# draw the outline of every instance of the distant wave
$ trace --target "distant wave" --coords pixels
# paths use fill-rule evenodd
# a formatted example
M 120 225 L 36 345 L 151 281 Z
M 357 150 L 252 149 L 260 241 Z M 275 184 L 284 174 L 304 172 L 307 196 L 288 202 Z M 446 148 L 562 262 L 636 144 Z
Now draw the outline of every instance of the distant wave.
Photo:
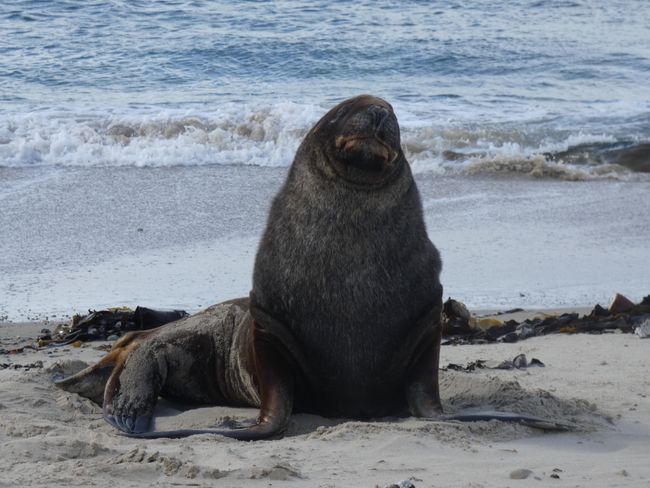
M 92 167 L 129 166 L 140 167 L 213 165 L 217 164 L 271 166 L 288 166 L 301 140 L 323 111 L 321 106 L 290 103 L 278 103 L 265 106 L 225 105 L 214 112 L 194 113 L 179 110 L 118 116 L 110 114 L 67 114 L 63 112 L 33 112 L 8 116 L 0 124 L 0 167 L 61 166 L 83 166 Z M 463 124 L 436 125 L 406 117 L 402 128 L 403 148 L 415 171 L 429 171 L 441 174 L 458 173 L 471 174 L 523 174 L 541 178 L 581 180 L 599 178 L 632 179 L 650 171 L 650 144 L 644 141 L 622 140 L 608 134 L 594 134 L 528 126 L 524 121 L 512 126 L 479 126 Z

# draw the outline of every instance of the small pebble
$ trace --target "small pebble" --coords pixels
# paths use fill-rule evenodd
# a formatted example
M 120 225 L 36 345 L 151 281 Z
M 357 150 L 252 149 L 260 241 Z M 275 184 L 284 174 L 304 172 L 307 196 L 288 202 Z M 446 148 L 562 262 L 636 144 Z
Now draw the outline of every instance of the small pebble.
M 532 473 L 532 471 L 528 469 L 519 469 L 512 471 L 510 474 L 510 479 L 525 479 L 529 477 Z

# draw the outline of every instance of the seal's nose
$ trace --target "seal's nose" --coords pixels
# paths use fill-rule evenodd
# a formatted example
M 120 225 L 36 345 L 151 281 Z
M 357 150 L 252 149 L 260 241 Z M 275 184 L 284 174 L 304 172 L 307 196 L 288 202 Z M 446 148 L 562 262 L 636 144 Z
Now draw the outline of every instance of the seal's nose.
M 370 120 L 369 126 L 373 128 L 374 136 L 382 141 L 386 143 L 394 149 L 398 148 L 400 139 L 397 121 L 393 113 L 391 108 L 376 104 L 372 104 L 366 110 L 367 116 Z
M 379 129 L 388 116 L 389 112 L 385 107 L 373 104 L 369 106 L 366 110 L 367 110 L 372 119 L 373 126 L 377 129 Z

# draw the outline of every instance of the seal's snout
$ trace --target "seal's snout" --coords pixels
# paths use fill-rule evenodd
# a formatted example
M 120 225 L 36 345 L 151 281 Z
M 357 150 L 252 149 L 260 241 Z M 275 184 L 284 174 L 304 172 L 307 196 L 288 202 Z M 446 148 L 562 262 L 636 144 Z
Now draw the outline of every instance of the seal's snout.
M 377 98 L 378 102 L 363 104 L 353 109 L 347 118 L 343 121 L 341 129 L 335 140 L 335 145 L 341 160 L 346 164 L 367 171 L 378 172 L 388 169 L 397 158 L 400 148 L 399 129 L 396 118 L 389 104 L 382 103 Z
M 399 131 L 396 118 L 390 106 L 386 105 L 371 104 L 361 108 L 353 113 L 345 125 L 344 132 L 349 132 L 352 136 L 355 132 L 359 137 L 367 137 L 372 136 L 392 146 L 399 145 Z

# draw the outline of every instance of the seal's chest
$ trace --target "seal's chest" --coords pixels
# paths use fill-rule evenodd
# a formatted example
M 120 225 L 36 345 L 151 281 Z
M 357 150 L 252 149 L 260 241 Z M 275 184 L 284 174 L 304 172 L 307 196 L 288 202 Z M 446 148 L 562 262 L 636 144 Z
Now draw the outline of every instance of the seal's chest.
M 291 267 L 291 294 L 312 294 L 312 299 L 331 304 L 332 308 L 352 309 L 372 307 L 391 299 L 399 287 L 399 281 L 403 274 L 403 266 L 374 245 L 360 245 L 359 242 L 326 239 L 312 247 L 306 248 L 297 256 L 288 259 L 287 266 Z

